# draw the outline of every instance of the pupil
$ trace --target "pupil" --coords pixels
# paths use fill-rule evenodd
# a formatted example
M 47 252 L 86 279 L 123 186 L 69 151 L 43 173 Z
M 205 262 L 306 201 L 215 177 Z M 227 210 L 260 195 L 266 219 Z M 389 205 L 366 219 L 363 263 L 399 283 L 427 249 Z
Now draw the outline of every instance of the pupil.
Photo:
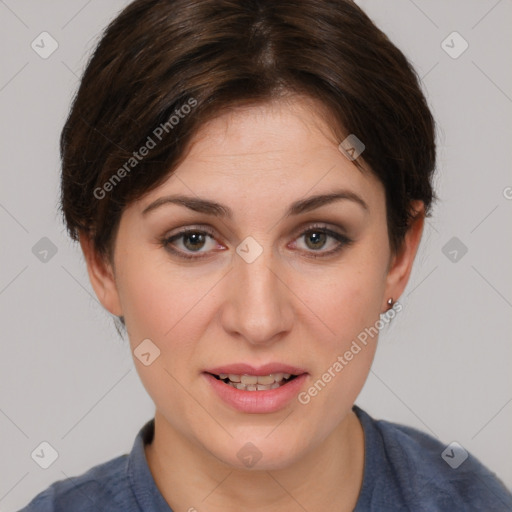
M 184 240 L 185 240 L 184 244 L 187 248 L 192 250 L 196 249 L 200 249 L 204 243 L 204 237 L 205 235 L 198 233 L 191 233 L 193 234 L 189 234 L 185 235 Z M 192 240 L 192 245 L 185 242 L 190 240 Z
M 325 242 L 325 238 L 326 234 L 325 233 L 317 232 L 313 232 L 307 237 L 307 241 L 313 240 L 313 247 L 311 247 L 309 243 L 310 248 L 315 248 L 317 249 L 323 246 Z

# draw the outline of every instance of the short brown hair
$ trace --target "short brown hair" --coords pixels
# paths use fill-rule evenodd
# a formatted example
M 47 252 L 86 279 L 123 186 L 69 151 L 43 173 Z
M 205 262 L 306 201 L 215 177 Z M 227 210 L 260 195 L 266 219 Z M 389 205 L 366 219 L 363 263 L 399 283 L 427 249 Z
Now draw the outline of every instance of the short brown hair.
M 420 87 L 417 74 L 405 56 L 354 2 L 347 0 L 166 0 L 136 0 L 127 6 L 107 27 L 87 66 L 61 136 L 62 175 L 61 186 L 61 209 L 70 236 L 77 241 L 81 231 L 90 235 L 97 252 L 110 256 L 122 211 L 130 203 L 164 182 L 181 160 L 192 137 L 206 121 L 236 105 L 263 103 L 280 97 L 283 93 L 302 94 L 321 102 L 331 114 L 338 134 L 355 134 L 365 145 L 364 153 L 357 159 L 366 163 L 385 187 L 388 228 L 392 250 L 398 249 L 411 220 L 411 200 L 423 200 L 428 215 L 433 200 L 432 177 L 435 166 L 435 123 Z M 161 138 L 143 158 L 134 158 L 134 152 L 147 145 L 159 126 Z M 183 105 L 194 106 L 187 114 Z

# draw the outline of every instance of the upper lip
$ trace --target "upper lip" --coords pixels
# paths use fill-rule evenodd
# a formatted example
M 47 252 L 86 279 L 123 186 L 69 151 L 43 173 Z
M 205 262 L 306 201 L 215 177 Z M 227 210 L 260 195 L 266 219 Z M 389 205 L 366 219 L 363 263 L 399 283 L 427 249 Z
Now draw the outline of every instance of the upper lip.
M 254 375 L 261 376 L 278 373 L 287 373 L 293 375 L 299 375 L 307 373 L 304 369 L 286 364 L 277 362 L 272 362 L 258 367 L 254 367 L 245 363 L 238 363 L 215 367 L 205 370 L 208 373 L 217 375 L 224 374 L 247 375 Z

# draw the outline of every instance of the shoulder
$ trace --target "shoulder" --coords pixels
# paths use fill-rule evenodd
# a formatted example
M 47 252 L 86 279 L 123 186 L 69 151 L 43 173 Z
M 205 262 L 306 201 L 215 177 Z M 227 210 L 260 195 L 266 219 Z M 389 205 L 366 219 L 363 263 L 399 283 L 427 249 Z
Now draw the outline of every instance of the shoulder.
M 102 510 L 117 511 L 139 510 L 133 508 L 133 501 L 127 475 L 128 455 L 125 454 L 93 467 L 81 475 L 60 480 L 55 482 L 35 497 L 19 512 L 69 512 L 76 511 L 85 512 Z
M 440 511 L 512 511 L 512 496 L 497 476 L 486 468 L 481 462 L 466 451 L 462 446 L 452 443 L 446 446 L 430 435 L 410 427 L 382 420 L 374 420 L 363 411 L 359 410 L 358 414 L 365 430 L 365 436 L 371 440 L 371 449 L 380 451 L 379 467 L 376 471 L 381 474 L 379 480 L 387 486 L 386 495 L 390 497 L 390 488 L 394 488 L 394 500 L 404 504 L 404 510 L 411 509 L 417 511 L 435 510 Z

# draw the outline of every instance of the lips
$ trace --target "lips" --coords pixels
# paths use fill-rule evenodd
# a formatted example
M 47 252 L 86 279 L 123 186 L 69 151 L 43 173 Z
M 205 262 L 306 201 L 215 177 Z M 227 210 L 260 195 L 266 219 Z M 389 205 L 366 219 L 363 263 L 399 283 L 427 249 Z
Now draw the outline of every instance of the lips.
M 245 363 L 240 363 L 225 365 L 207 369 L 205 372 L 216 376 L 223 374 L 258 376 L 267 376 L 271 374 L 279 374 L 277 373 L 288 374 L 298 376 L 307 373 L 305 369 L 278 362 L 272 362 L 258 367 L 254 367 Z
M 286 404 L 302 385 L 307 376 L 307 372 L 302 368 L 282 363 L 275 362 L 256 367 L 243 363 L 233 364 L 211 368 L 203 372 L 206 379 L 221 398 L 230 405 L 245 412 L 269 412 L 277 410 Z
M 205 382 L 209 389 L 228 406 L 244 413 L 260 414 L 277 412 L 291 404 L 303 388 L 307 385 L 309 374 L 300 368 L 279 364 L 273 364 L 256 368 L 245 365 L 230 365 L 211 369 L 202 373 Z M 258 379 L 263 376 L 272 377 L 273 384 L 258 384 Z M 271 372 L 275 370 L 287 370 L 294 373 Z M 256 379 L 256 384 L 246 384 L 243 382 L 252 382 Z M 284 375 L 289 375 L 288 379 L 284 380 Z M 236 371 L 240 373 L 223 373 Z M 242 381 L 237 383 L 238 377 Z M 226 378 L 221 380 L 221 376 Z

